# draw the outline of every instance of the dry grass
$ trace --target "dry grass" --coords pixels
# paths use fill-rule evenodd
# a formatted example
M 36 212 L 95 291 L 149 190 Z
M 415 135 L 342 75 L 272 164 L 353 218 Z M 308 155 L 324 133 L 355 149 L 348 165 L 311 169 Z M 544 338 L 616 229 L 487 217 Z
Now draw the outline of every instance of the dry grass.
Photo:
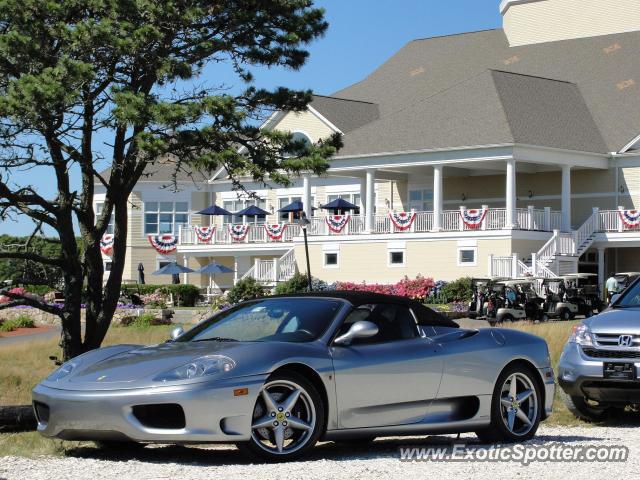
M 58 338 L 45 341 L 37 341 L 15 345 L 3 346 L 0 351 L 0 405 L 18 405 L 31 403 L 31 389 L 57 367 L 48 357 L 61 355 L 58 345 Z M 127 343 L 142 344 L 151 344 L 161 342 L 169 338 L 169 332 L 175 326 L 155 326 L 142 329 L 119 327 L 111 328 L 103 345 Z

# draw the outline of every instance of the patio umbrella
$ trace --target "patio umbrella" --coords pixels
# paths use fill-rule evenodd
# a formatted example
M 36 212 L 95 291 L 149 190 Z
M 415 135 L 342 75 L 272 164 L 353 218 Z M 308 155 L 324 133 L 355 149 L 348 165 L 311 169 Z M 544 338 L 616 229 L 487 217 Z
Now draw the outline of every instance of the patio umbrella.
M 270 212 L 264 210 L 254 205 L 252 205 L 240 211 L 235 213 L 236 216 L 253 216 L 266 215 L 270 215 Z
M 303 203 L 302 201 L 295 201 L 279 209 L 278 212 L 287 213 L 298 213 L 304 210 Z
M 191 268 L 185 267 L 180 265 L 175 262 L 171 262 L 160 269 L 152 273 L 152 275 L 176 275 L 182 273 L 191 273 L 195 271 Z
M 329 203 L 320 207 L 323 209 L 328 210 L 358 210 L 359 207 L 341 198 L 338 198 Z
M 223 208 L 218 206 L 214 204 L 196 213 L 203 215 L 218 216 L 228 215 L 231 217 L 232 213 Z
M 209 275 L 210 279 L 209 285 L 212 286 L 212 279 L 214 279 L 216 274 L 225 273 L 231 273 L 235 271 L 230 268 L 220 264 L 215 261 L 202 267 L 197 270 L 196 269 L 196 273 L 207 274 Z

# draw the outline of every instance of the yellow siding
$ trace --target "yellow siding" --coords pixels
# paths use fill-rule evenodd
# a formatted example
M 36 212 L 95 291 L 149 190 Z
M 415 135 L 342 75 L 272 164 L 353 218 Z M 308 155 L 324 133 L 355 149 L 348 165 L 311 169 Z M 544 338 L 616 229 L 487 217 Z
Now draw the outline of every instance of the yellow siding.
M 593 0 L 540 0 L 511 6 L 504 15 L 504 29 L 511 46 L 523 45 L 586 37 L 596 36 L 631 31 L 640 30 L 640 3 L 636 0 L 617 0 L 613 1 Z M 615 52 L 615 45 L 602 54 Z
M 623 188 L 624 186 L 624 192 L 620 196 L 620 205 L 629 208 L 640 208 L 640 168 L 622 168 L 620 175 L 620 183 Z
M 279 130 L 291 132 L 299 131 L 307 135 L 313 143 L 334 133 L 325 123 L 312 113 L 308 112 L 289 112 L 272 128 Z

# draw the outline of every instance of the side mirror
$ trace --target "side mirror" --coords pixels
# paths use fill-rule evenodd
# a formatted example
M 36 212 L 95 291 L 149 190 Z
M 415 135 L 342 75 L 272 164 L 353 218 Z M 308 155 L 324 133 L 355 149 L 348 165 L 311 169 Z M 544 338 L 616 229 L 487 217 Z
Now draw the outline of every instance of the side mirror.
M 180 326 L 178 326 L 171 330 L 170 336 L 171 340 L 175 340 L 179 337 L 184 333 L 184 329 Z
M 354 339 L 363 338 L 368 338 L 376 335 L 379 331 L 377 326 L 369 321 L 363 320 L 355 323 L 350 327 L 349 331 L 335 339 L 334 342 L 337 345 L 342 345 L 347 346 L 351 344 Z
M 620 298 L 621 294 L 617 293 L 613 295 L 612 295 L 610 303 L 610 305 L 612 305 Z

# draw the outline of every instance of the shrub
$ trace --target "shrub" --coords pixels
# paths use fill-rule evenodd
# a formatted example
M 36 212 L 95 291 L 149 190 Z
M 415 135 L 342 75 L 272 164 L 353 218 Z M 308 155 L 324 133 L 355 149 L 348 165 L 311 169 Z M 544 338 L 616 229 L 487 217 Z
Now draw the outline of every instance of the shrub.
M 159 291 L 159 289 L 154 292 L 155 293 L 144 294 L 140 296 L 140 299 L 143 303 L 147 307 L 164 309 L 167 308 L 166 299 L 165 295 Z
M 252 277 L 248 277 L 240 280 L 227 292 L 227 298 L 231 304 L 235 304 L 247 300 L 258 298 L 265 296 L 264 288 Z
M 445 298 L 447 302 L 467 302 L 471 301 L 472 294 L 471 283 L 471 277 L 462 277 L 443 286 L 441 290 L 441 296 Z
M 20 295 L 24 295 L 27 293 L 25 289 L 20 287 L 9 289 L 8 292 Z M 5 303 L 13 300 L 9 297 L 1 294 L 0 299 L 0 303 Z
M 54 290 L 51 286 L 45 285 L 25 285 L 25 290 L 29 293 L 43 297 L 50 292 Z
M 19 328 L 35 328 L 35 324 L 32 318 L 26 315 L 22 315 L 8 320 L 4 320 L 0 325 L 0 331 L 5 332 L 10 332 Z
M 121 325 L 130 327 L 139 328 L 147 328 L 151 326 L 164 325 L 169 325 L 172 323 L 169 319 L 156 317 L 153 313 L 149 312 L 145 312 L 139 316 L 126 316 L 121 319 Z
M 168 296 L 172 293 L 177 306 L 194 307 L 197 301 L 200 296 L 200 292 L 199 288 L 191 284 L 176 284 L 174 285 L 169 285 L 160 287 L 160 292 Z
M 435 286 L 435 282 L 430 278 L 426 278 L 419 274 L 416 278 L 412 280 L 405 276 L 404 279 L 399 282 L 395 285 L 395 291 L 397 295 L 420 301 L 422 301 L 428 297 L 431 291 Z
M 306 274 L 298 272 L 297 271 L 291 279 L 276 286 L 275 290 L 275 294 L 279 295 L 286 294 L 303 293 L 308 291 L 308 278 Z M 324 281 L 314 277 L 312 277 L 312 290 L 315 292 L 329 290 L 329 285 Z

